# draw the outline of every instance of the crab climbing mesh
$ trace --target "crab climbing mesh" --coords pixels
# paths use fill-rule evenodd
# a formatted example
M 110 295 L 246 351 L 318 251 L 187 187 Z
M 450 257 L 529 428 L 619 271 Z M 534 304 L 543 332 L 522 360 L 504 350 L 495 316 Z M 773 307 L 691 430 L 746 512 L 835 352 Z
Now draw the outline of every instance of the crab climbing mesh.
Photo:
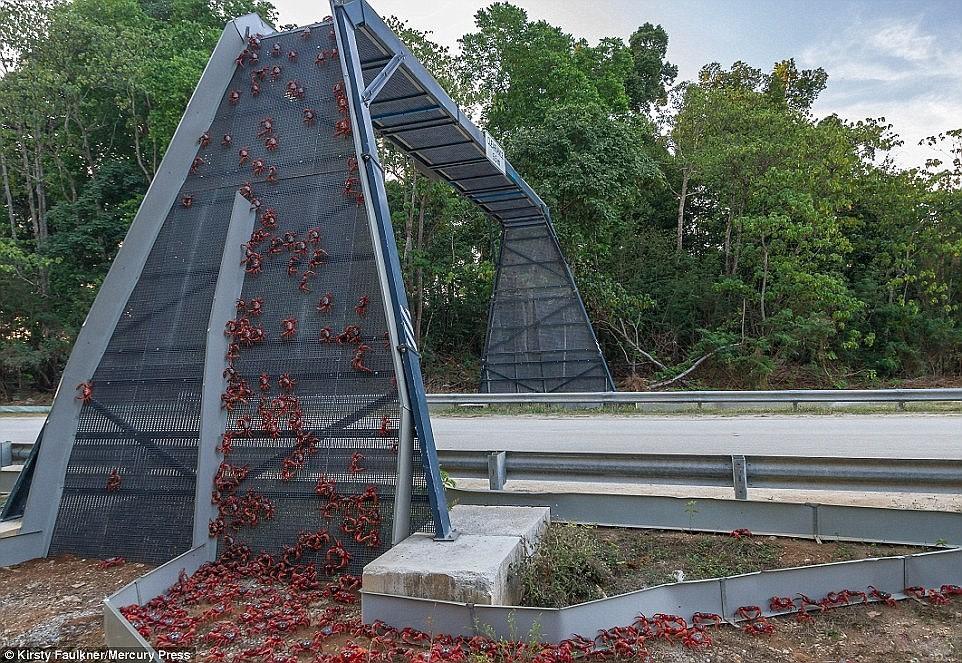
M 323 531 L 331 538 L 324 548 L 306 550 L 300 561 L 356 572 L 390 545 L 397 475 L 399 402 L 378 269 L 357 173 L 357 156 L 351 135 L 334 129 L 345 120 L 342 71 L 330 23 L 263 38 L 255 62 L 237 67 L 209 130 L 210 144 L 198 146 L 202 164 L 187 179 L 177 199 L 192 195 L 192 206 L 173 205 L 95 375 L 93 400 L 83 405 L 50 551 L 163 562 L 191 547 L 198 444 L 217 446 L 222 465 L 216 477 L 205 477 L 219 513 L 211 528 L 221 541 L 275 554 L 294 546 L 304 533 Z M 241 192 L 259 204 L 255 227 L 268 235 L 250 249 L 260 256 L 259 270 L 249 261 L 234 326 L 263 329 L 263 342 L 236 336 L 223 387 L 227 406 L 227 439 L 199 439 L 205 340 L 214 289 L 235 194 Z M 431 518 L 419 442 L 414 440 L 411 527 L 415 531 Z M 113 473 L 121 479 L 108 489 Z
M 590 392 L 612 390 L 611 381 L 579 296 L 554 236 L 545 221 L 522 225 L 504 224 L 501 255 L 490 314 L 487 343 L 482 368 L 481 391 L 493 393 L 558 392 Z
M 324 549 L 303 548 L 301 560 L 334 570 L 341 565 L 356 572 L 390 545 L 397 475 L 399 400 L 381 287 L 369 223 L 360 190 L 357 156 L 351 135 L 338 135 L 334 128 L 347 117 L 341 63 L 331 52 L 336 44 L 328 25 L 263 39 L 261 62 L 269 67 L 280 66 L 284 74 L 273 84 L 268 76 L 258 97 L 246 99 L 219 115 L 211 132 L 231 131 L 251 147 L 251 157 L 278 167 L 278 182 L 254 180 L 253 196 L 261 202 L 260 226 L 275 236 L 255 249 L 264 259 L 261 273 L 248 272 L 244 282 L 236 326 L 262 325 L 267 341 L 238 346 L 232 381 L 254 391 L 248 402 L 234 404 L 229 414 L 230 451 L 223 477 L 243 477 L 238 486 L 228 485 L 227 495 L 219 495 L 221 516 L 215 527 L 224 539 L 276 554 L 292 548 L 304 533 L 323 531 L 331 537 Z M 415 448 L 412 527 L 419 528 L 430 515 L 421 460 Z M 285 93 L 285 83 L 294 79 L 304 89 L 304 100 Z M 234 515 L 238 500 L 255 518 Z M 274 135 L 277 147 L 269 152 L 261 146 Z M 273 130 L 265 128 L 264 118 L 272 118 Z M 307 107 L 315 114 L 305 123 Z

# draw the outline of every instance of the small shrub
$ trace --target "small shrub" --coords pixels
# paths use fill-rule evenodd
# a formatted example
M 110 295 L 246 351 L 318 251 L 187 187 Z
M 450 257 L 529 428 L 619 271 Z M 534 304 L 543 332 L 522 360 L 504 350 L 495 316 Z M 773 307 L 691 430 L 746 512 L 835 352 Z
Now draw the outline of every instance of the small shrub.
M 562 607 L 606 596 L 600 586 L 613 578 L 613 569 L 619 563 L 617 548 L 608 543 L 598 536 L 594 527 L 569 524 L 550 526 L 543 536 L 535 552 L 514 566 L 512 570 L 522 585 L 522 601 L 523 605 L 546 607 Z

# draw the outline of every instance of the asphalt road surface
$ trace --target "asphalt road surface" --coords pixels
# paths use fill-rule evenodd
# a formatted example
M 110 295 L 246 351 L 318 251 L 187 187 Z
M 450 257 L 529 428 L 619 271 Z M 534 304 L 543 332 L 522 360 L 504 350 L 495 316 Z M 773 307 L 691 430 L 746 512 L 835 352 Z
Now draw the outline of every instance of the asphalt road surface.
M 846 415 L 799 416 L 780 415 L 723 417 L 641 416 L 522 417 L 496 416 L 432 418 L 436 439 L 441 449 L 639 452 L 647 453 L 768 454 L 826 456 L 928 458 L 962 458 L 962 415 L 902 415 L 898 414 Z M 0 440 L 33 441 L 42 424 L 43 416 L 0 416 Z

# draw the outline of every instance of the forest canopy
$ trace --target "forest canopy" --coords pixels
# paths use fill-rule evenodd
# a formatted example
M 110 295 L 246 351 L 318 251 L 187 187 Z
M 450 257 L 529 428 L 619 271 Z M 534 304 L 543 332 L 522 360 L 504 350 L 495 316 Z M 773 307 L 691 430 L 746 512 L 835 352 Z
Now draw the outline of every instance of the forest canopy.
M 682 81 L 666 54 L 670 37 L 661 26 L 645 22 L 626 39 L 611 36 L 592 44 L 507 3 L 496 3 L 476 13 L 474 30 L 461 38 L 457 54 L 395 18 L 390 23 L 467 113 L 502 142 L 513 165 L 551 207 L 558 234 L 620 388 L 691 386 L 734 388 L 927 384 L 962 377 L 962 128 L 926 140 L 944 158 L 905 169 L 889 156 L 901 139 L 883 118 L 815 117 L 811 106 L 830 82 L 830 71 L 800 69 L 790 57 L 763 70 L 741 62 L 705 64 L 695 80 Z M 251 0 L 11 0 L 0 7 L 0 197 L 4 211 L 0 233 L 0 402 L 54 390 L 73 340 L 122 241 L 226 20 L 255 10 L 271 22 L 278 17 L 270 3 Z M 424 179 L 403 156 L 384 146 L 390 202 L 428 383 L 432 389 L 476 389 L 499 237 L 498 228 L 444 184 Z

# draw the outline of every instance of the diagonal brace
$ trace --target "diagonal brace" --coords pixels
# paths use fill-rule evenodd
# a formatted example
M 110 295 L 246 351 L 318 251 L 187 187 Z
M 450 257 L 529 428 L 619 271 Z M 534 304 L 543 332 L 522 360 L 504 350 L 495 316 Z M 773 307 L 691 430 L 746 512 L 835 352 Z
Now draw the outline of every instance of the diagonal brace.
M 362 100 L 365 105 L 369 105 L 376 97 L 396 71 L 404 59 L 404 55 L 400 53 L 396 53 L 391 59 L 375 77 L 362 93 Z

